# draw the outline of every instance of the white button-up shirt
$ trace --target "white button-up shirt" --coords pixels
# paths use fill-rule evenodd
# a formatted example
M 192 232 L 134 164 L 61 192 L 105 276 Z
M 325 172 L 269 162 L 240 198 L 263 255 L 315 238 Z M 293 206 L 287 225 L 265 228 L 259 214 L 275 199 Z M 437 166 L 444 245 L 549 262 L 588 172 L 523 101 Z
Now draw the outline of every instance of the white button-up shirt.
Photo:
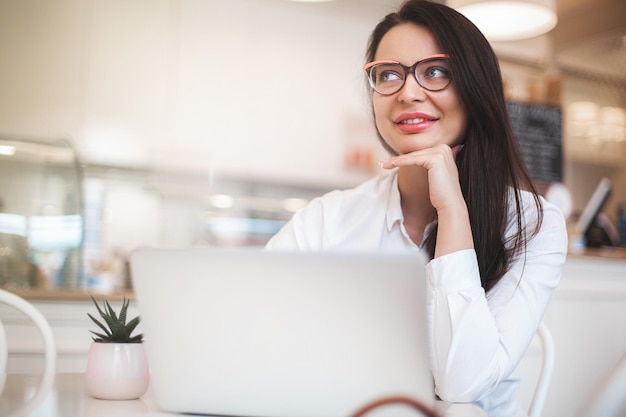
M 451 402 L 471 402 L 483 408 L 489 417 L 509 417 L 527 415 L 514 398 L 519 381 L 513 372 L 526 350 L 545 311 L 552 294 L 559 281 L 567 250 L 567 233 L 563 214 L 553 205 L 543 199 L 543 221 L 540 231 L 527 245 L 525 254 L 515 261 L 499 282 L 486 294 L 482 288 L 475 250 L 463 250 L 431 260 L 427 265 L 427 303 L 430 337 L 431 366 L 438 397 Z M 267 250 L 402 251 L 418 253 L 422 250 L 410 238 L 404 226 L 396 171 L 390 171 L 349 190 L 334 191 L 313 200 L 295 215 L 267 244 Z M 533 195 L 522 191 L 523 221 L 533 231 L 537 216 Z M 511 200 L 506 237 L 516 233 L 515 206 Z

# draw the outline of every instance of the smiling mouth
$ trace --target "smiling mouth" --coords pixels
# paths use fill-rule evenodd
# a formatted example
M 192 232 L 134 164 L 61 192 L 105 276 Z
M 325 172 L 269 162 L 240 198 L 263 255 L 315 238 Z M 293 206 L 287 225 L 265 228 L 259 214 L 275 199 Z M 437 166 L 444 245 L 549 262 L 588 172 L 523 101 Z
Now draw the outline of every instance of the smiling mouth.
M 433 121 L 436 119 L 418 118 L 412 118 L 410 119 L 406 119 L 399 122 L 398 124 L 418 124 L 427 121 Z

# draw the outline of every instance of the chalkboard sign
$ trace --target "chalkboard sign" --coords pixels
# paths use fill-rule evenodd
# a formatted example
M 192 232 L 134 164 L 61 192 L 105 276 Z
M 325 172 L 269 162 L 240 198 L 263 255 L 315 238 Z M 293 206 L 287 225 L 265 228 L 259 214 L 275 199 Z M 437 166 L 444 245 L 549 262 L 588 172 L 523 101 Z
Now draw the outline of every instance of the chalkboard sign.
M 555 182 L 562 182 L 562 168 L 563 164 L 562 147 L 562 114 L 559 108 L 527 103 L 515 102 L 508 102 L 507 105 L 512 126 L 518 141 L 521 152 L 533 181 L 548 183 Z

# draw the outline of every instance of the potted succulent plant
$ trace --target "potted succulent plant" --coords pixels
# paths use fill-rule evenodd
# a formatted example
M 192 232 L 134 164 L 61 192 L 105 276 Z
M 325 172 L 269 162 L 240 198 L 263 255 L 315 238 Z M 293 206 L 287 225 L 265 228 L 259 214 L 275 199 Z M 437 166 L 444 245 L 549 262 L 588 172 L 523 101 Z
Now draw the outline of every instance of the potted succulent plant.
M 118 315 L 106 299 L 102 308 L 92 296 L 94 303 L 101 320 L 88 313 L 89 318 L 100 328 L 101 332 L 89 331 L 95 336 L 89 350 L 86 374 L 88 392 L 96 399 L 127 400 L 139 398 L 146 392 L 149 384 L 149 372 L 142 334 L 132 335 L 140 321 L 139 315 L 127 321 L 127 313 L 130 301 L 124 298 Z

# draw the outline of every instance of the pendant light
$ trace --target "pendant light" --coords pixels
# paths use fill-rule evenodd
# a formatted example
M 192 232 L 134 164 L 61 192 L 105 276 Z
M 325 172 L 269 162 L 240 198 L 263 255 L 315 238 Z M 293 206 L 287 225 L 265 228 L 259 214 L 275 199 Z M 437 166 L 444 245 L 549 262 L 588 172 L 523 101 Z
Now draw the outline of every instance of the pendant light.
M 448 4 L 464 15 L 476 25 L 490 41 L 508 41 L 525 39 L 541 35 L 549 31 L 555 27 L 557 22 L 555 0 L 449 0 Z

